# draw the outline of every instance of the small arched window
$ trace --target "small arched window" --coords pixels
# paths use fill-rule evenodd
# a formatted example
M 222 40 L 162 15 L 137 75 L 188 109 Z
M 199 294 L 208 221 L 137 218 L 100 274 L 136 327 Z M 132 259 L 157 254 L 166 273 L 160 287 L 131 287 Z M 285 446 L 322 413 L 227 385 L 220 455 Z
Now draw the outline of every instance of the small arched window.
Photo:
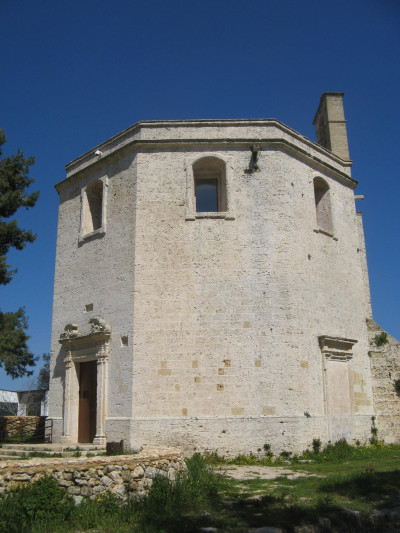
M 226 189 L 226 175 L 224 162 L 217 158 L 213 157 L 204 157 L 193 164 L 195 202 L 195 211 L 199 213 L 204 212 L 223 212 L 227 211 Z
M 103 224 L 103 184 L 102 180 L 98 179 L 86 187 L 82 199 L 83 203 L 82 222 L 82 234 L 85 235 L 93 232 L 102 228 Z
M 330 190 L 329 186 L 326 181 L 319 177 L 314 178 L 314 190 L 316 213 L 316 217 L 317 225 L 323 230 L 329 233 L 333 233 L 332 212 L 331 207 Z

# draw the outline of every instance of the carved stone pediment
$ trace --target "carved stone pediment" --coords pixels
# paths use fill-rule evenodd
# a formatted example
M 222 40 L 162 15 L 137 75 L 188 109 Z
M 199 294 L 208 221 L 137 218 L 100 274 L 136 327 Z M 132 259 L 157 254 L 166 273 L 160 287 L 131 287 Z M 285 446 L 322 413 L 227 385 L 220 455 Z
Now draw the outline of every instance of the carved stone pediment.
M 64 331 L 65 332 L 60 335 L 60 340 L 62 339 L 64 340 L 73 338 L 78 336 L 79 334 L 78 325 L 76 324 L 70 323 L 65 326 Z
M 326 356 L 331 358 L 346 359 L 350 359 L 353 355 L 352 350 L 353 346 L 359 341 L 352 339 L 348 339 L 323 335 L 318 337 L 321 350 Z
M 111 334 L 111 327 L 100 317 L 95 317 L 90 319 L 88 325 L 80 330 L 76 324 L 69 323 L 65 326 L 64 331 L 60 336 L 59 343 L 76 347 L 81 345 L 90 344 L 95 344 L 107 342 Z
M 89 320 L 89 324 L 91 325 L 91 332 L 94 333 L 111 333 L 111 329 L 109 325 L 100 317 L 95 317 Z

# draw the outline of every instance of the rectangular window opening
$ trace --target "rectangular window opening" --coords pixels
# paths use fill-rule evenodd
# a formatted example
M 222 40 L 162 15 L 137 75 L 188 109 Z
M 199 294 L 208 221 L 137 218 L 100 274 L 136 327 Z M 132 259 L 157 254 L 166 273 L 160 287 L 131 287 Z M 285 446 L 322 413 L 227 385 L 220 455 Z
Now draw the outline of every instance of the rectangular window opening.
M 218 201 L 218 179 L 196 179 L 195 182 L 196 210 L 196 212 L 218 212 L 219 208 Z

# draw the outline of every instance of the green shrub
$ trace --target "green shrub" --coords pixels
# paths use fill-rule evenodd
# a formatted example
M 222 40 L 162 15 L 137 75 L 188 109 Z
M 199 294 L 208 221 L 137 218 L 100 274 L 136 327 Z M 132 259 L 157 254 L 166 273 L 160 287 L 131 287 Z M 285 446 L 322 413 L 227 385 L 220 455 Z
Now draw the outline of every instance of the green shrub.
M 398 379 L 394 381 L 394 388 L 397 395 L 398 396 L 400 396 L 400 379 Z
M 389 342 L 387 337 L 387 333 L 385 332 L 381 332 L 381 333 L 376 335 L 375 338 L 375 343 L 377 347 L 379 347 Z
M 219 501 L 219 493 L 223 485 L 222 477 L 213 473 L 202 456 L 196 454 L 186 461 L 188 470 L 182 474 L 174 481 L 169 480 L 165 475 L 156 476 L 147 496 L 140 503 L 140 521 L 144 531 L 169 531 L 174 532 L 188 530 L 188 523 L 193 513 L 204 511 L 217 505 Z
M 377 436 L 378 434 L 378 429 L 375 422 L 376 418 L 377 417 L 373 416 L 371 418 L 371 436 L 369 440 L 371 445 L 375 445 L 380 442 L 379 441 Z
M 317 439 L 314 438 L 312 442 L 313 453 L 315 454 L 319 454 L 321 449 L 321 445 L 322 445 L 321 441 L 318 437 Z
M 337 462 L 348 459 L 354 455 L 354 448 L 344 438 L 332 444 L 328 444 L 319 455 L 323 455 L 324 460 L 332 462 Z
M 285 451 L 285 450 L 281 452 L 280 455 L 281 456 L 283 460 L 289 460 L 292 454 L 293 453 L 289 451 Z
M 12 492 L 4 499 L 0 501 L 0 531 L 6 531 L 9 533 L 19 533 L 35 531 L 56 531 L 59 524 L 60 528 L 69 518 L 74 508 L 74 503 L 63 488 L 58 486 L 57 482 L 52 478 L 45 476 L 33 484 L 23 488 L 18 489 Z
M 255 465 L 259 463 L 260 462 L 256 456 L 254 454 L 250 453 L 249 455 L 240 454 L 234 458 L 226 460 L 227 464 L 232 464 L 241 466 L 250 465 Z
M 271 445 L 269 443 L 265 443 L 263 447 L 264 448 L 265 456 L 270 459 L 273 457 L 273 452 L 271 450 Z
M 86 498 L 75 508 L 71 516 L 70 525 L 74 526 L 73 530 L 87 530 L 97 528 L 109 527 L 111 528 L 117 524 L 128 521 L 131 509 L 131 505 L 122 507 L 120 502 L 114 494 L 105 493 L 101 495 L 94 501 Z
M 222 464 L 226 463 L 226 460 L 224 456 L 221 456 L 215 451 L 211 452 L 206 452 L 203 456 L 204 461 L 208 464 L 211 465 L 215 465 Z

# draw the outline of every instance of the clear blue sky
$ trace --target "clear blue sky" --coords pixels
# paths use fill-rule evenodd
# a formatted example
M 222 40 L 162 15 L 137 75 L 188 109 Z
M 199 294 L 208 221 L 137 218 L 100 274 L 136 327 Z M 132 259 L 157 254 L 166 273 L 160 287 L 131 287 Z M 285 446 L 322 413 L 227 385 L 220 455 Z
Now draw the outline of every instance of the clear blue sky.
M 41 196 L 35 208 L 16 215 L 22 227 L 33 229 L 39 237 L 23 251 L 9 254 L 9 261 L 19 272 L 8 286 L 0 287 L 1 310 L 15 310 L 23 304 L 29 317 L 30 349 L 38 355 L 49 351 L 58 203 L 54 185 L 65 177 L 64 164 L 139 120 L 207 118 L 276 118 L 315 141 L 312 122 L 322 91 L 343 91 L 354 178 L 360 182 L 356 192 L 367 197 L 358 207 L 363 210 L 374 318 L 383 327 L 400 340 L 399 213 L 400 184 L 399 167 L 400 120 L 399 103 L 400 2 L 396 0 L 246 0 L 159 0 L 146 2 L 131 0 L 0 0 L 1 85 L 0 125 L 7 133 L 6 156 L 20 148 L 28 155 L 36 155 L 36 162 L 31 172 Z M 0 388 L 23 389 L 27 379 L 10 380 L 0 368 Z

